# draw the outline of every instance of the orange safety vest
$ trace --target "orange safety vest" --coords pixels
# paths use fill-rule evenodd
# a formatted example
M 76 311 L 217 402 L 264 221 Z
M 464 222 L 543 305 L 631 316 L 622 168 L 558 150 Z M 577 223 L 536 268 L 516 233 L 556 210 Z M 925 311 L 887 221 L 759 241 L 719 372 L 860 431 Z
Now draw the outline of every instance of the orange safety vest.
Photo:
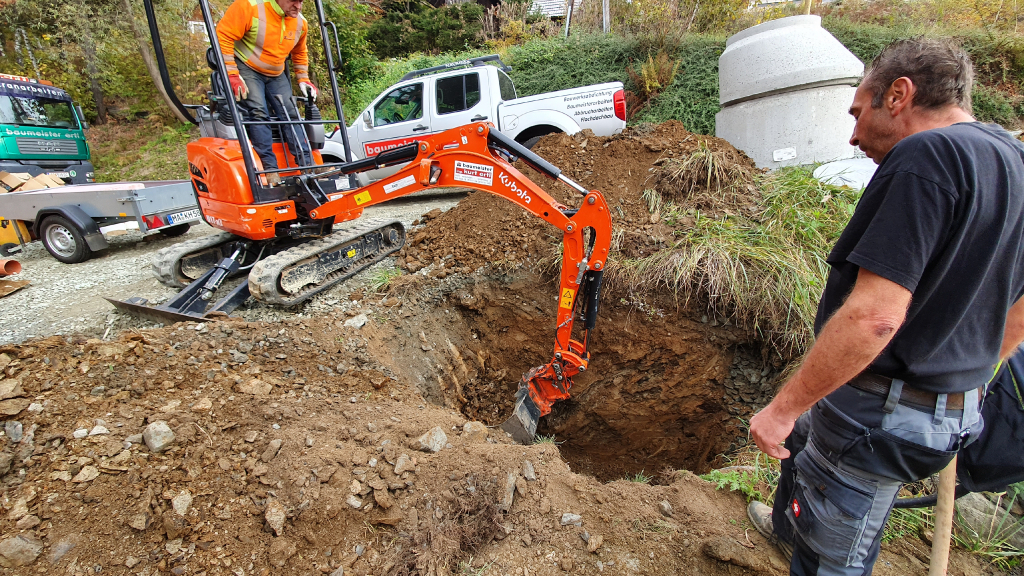
M 273 77 L 279 76 L 283 72 L 285 59 L 291 55 L 297 81 L 308 81 L 308 55 L 306 43 L 307 22 L 301 14 L 296 18 L 286 17 L 282 9 L 275 0 L 234 0 L 217 26 L 218 41 L 229 75 L 238 75 L 235 54 L 247 65 L 259 73 Z

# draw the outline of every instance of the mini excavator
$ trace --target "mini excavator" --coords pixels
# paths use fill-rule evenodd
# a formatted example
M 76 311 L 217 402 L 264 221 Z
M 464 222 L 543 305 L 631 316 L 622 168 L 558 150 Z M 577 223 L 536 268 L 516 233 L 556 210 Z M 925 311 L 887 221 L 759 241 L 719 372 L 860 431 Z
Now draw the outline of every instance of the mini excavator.
M 153 269 L 160 282 L 182 289 L 175 297 L 154 308 L 144 299 L 108 300 L 121 311 L 158 322 L 203 321 L 229 313 L 251 297 L 268 304 L 295 306 L 401 249 L 406 239 L 402 222 L 359 219 L 366 208 L 429 188 L 446 187 L 470 188 L 501 196 L 563 231 L 563 248 L 553 360 L 526 373 L 518 386 L 513 414 L 502 426 L 517 442 L 530 443 L 540 417 L 549 414 L 553 403 L 569 397 L 573 378 L 588 368 L 590 336 L 596 323 L 603 271 L 607 265 L 612 229 L 609 207 L 600 191 L 588 190 L 561 174 L 560 170 L 486 122 L 475 123 L 431 135 L 361 160 L 351 161 L 337 85 L 331 39 L 337 44 L 335 24 L 326 21 L 321 0 L 315 1 L 334 100 L 346 148 L 346 162 L 324 163 L 315 149 L 313 166 L 290 165 L 282 139 L 274 138 L 283 183 L 272 187 L 266 184 L 265 175 L 276 170 L 265 170 L 250 145 L 244 127 L 258 122 L 243 119 L 229 91 L 226 70 L 220 51 L 211 47 L 206 56 L 213 71 L 209 105 L 183 105 L 178 101 L 168 74 L 151 0 L 144 1 L 164 87 L 179 110 L 199 125 L 202 137 L 187 146 L 190 177 L 203 219 L 223 232 L 162 249 L 154 256 Z M 577 208 L 562 205 L 511 165 L 516 158 L 579 193 L 582 199 Z M 305 105 L 305 119 L 289 118 L 266 121 L 276 130 L 305 130 L 313 147 L 323 140 L 323 122 L 312 98 L 299 98 Z M 393 175 L 363 187 L 353 187 L 355 173 L 406 163 Z M 248 272 L 248 278 L 215 302 L 213 297 L 226 279 Z M 210 38 L 216 38 L 208 0 L 199 0 Z M 577 339 L 572 338 L 575 320 L 583 321 Z

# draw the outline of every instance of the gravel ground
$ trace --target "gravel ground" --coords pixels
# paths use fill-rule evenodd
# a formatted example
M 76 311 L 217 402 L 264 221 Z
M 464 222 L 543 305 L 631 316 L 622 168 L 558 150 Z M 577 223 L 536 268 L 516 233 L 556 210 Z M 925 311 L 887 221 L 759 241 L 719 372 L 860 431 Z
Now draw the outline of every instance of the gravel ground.
M 146 298 L 152 303 L 161 303 L 177 292 L 161 284 L 153 277 L 150 262 L 155 251 L 179 242 L 208 235 L 218 231 L 204 223 L 194 225 L 186 235 L 174 239 L 155 234 L 145 237 L 135 229 L 108 238 L 110 248 L 97 257 L 76 265 L 63 264 L 51 257 L 40 242 L 32 242 L 17 258 L 24 270 L 8 279 L 30 281 L 31 285 L 0 299 L 0 344 L 19 343 L 31 338 L 60 334 L 82 333 L 92 337 L 109 336 L 121 330 L 155 325 L 119 313 L 103 298 L 125 299 L 135 295 Z M 377 270 L 395 265 L 390 257 L 330 290 L 314 297 L 295 310 L 267 307 L 252 300 L 233 314 L 249 320 L 278 320 L 289 317 L 315 315 L 341 304 L 348 293 L 366 284 Z M 363 217 L 389 217 L 399 219 L 408 229 L 417 218 L 435 208 L 446 210 L 455 205 L 462 196 L 461 189 L 451 193 L 416 196 L 369 208 Z

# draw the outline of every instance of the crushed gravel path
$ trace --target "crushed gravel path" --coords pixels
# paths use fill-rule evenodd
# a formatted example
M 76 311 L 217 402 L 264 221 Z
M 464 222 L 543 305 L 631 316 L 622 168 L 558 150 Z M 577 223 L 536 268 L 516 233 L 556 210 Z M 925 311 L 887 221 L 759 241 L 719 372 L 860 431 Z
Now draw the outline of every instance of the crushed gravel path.
M 23 266 L 23 272 L 7 278 L 13 280 L 29 280 L 31 284 L 14 293 L 0 299 L 0 344 L 19 343 L 34 337 L 78 333 L 93 337 L 109 336 L 121 330 L 155 325 L 119 313 L 104 298 L 126 299 L 133 296 L 141 296 L 153 303 L 163 302 L 177 292 L 157 282 L 151 270 L 150 260 L 156 251 L 179 242 L 216 233 L 217 229 L 204 224 L 194 225 L 187 234 L 176 238 L 166 238 L 159 234 L 144 236 L 135 229 L 116 236 L 108 236 L 109 248 L 97 257 L 76 265 L 63 264 L 51 257 L 40 242 L 32 242 L 16 258 Z M 249 320 L 275 320 L 324 312 L 339 304 L 350 292 L 365 284 L 379 268 L 394 266 L 394 258 L 389 258 L 293 310 L 271 308 L 252 301 L 234 314 Z M 369 208 L 363 217 L 387 217 L 399 219 L 408 228 L 422 215 L 436 208 L 447 211 L 465 195 L 460 189 L 448 193 L 416 196 Z

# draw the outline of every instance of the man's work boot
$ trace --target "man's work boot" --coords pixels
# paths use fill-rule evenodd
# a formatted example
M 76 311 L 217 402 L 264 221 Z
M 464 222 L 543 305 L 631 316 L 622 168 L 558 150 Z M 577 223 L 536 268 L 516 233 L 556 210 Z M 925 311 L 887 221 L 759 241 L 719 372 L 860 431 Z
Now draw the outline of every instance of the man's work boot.
M 281 184 L 282 179 L 278 173 L 266 173 L 267 185 L 270 187 L 275 187 Z
M 758 532 L 779 549 L 788 561 L 792 562 L 793 550 L 792 545 L 782 541 L 778 537 L 774 532 L 772 513 L 772 508 L 760 502 L 754 501 L 748 505 L 747 512 L 748 517 L 755 528 Z

